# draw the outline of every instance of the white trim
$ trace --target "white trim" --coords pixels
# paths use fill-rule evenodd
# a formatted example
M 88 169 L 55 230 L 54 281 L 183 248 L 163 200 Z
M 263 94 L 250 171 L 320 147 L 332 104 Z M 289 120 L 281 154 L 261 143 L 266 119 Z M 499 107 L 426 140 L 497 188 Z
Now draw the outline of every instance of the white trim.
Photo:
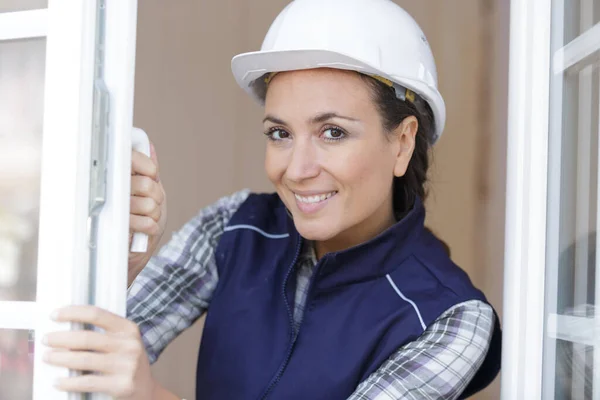
M 268 238 L 274 239 L 278 239 L 285 238 L 289 237 L 289 234 L 271 234 L 264 231 L 257 227 L 249 225 L 241 224 L 239 225 L 228 226 L 224 228 L 224 232 L 228 232 L 241 229 L 246 229 L 255 231 Z
M 596 176 L 598 177 L 596 184 L 596 243 L 589 243 L 595 250 L 596 258 L 596 262 L 594 266 L 596 278 L 594 294 L 594 304 L 596 304 L 595 313 L 594 317 L 597 325 L 600 321 L 600 292 L 600 258 L 596 255 L 600 254 L 600 140 L 598 141 L 597 158 L 597 162 L 596 167 L 598 171 Z M 595 356 L 594 359 L 593 398 L 598 399 L 600 396 L 600 335 L 595 335 L 594 352 Z M 599 119 L 599 126 L 596 127 L 596 134 L 600 134 L 600 118 Z M 599 107 L 596 111 L 600 117 L 600 103 Z M 596 88 L 596 90 L 600 90 L 600 88 Z
M 36 325 L 37 307 L 35 302 L 18 302 L 0 301 L 0 330 L 4 329 L 27 330 L 34 330 Z
M 577 244 L 575 250 L 574 282 L 575 304 L 585 304 L 588 296 L 588 272 L 589 244 L 587 238 L 590 231 L 590 217 L 591 183 L 592 141 L 592 135 L 596 133 L 592 132 L 593 66 L 586 66 L 579 73 L 578 98 L 578 107 L 576 115 L 578 122 L 577 128 L 576 159 L 576 168 L 574 172 L 575 190 L 573 194 L 575 198 L 575 240 Z M 582 6 L 586 1 L 581 1 Z
M 597 307 L 600 303 L 600 260 L 597 255 L 600 254 L 600 141 L 598 141 L 598 147 L 596 153 L 596 164 L 595 166 L 597 170 L 596 191 L 596 242 L 588 244 L 595 249 L 596 259 L 596 264 L 594 265 L 596 278 L 594 294 L 595 314 L 594 316 L 596 328 L 600 322 L 600 307 Z M 595 399 L 600 398 L 600 335 L 595 334 L 594 337 L 595 341 L 594 346 L 594 364 L 593 368 L 594 374 L 592 386 L 593 391 L 591 396 Z M 599 119 L 599 125 L 591 128 L 593 134 L 600 135 L 600 118 Z M 600 100 L 595 111 L 599 117 L 600 117 Z M 600 87 L 596 87 L 596 90 L 600 91 Z M 600 38 L 596 41 L 600 44 Z
M 553 313 L 548 315 L 547 322 L 547 333 L 549 337 L 583 345 L 593 346 L 598 340 L 597 338 L 600 327 L 598 322 L 592 317 L 583 317 L 557 314 Z
M 415 302 L 414 302 L 408 298 L 401 292 L 392 279 L 389 274 L 385 274 L 388 281 L 397 294 L 405 301 L 409 303 L 413 308 L 415 311 L 420 322 L 421 326 L 424 331 L 426 330 L 426 326 L 422 317 L 419 309 Z
M 561 208 L 561 195 L 565 189 L 561 186 L 562 164 L 562 131 L 564 114 L 568 113 L 563 107 L 572 105 L 563 102 L 563 75 L 554 75 L 550 77 L 551 87 L 551 92 L 548 148 L 549 152 L 548 167 L 547 229 L 546 238 L 546 293 L 545 297 L 546 307 L 546 315 L 557 312 L 559 279 L 558 275 L 560 270 L 559 265 L 561 250 L 560 218 Z M 542 398 L 553 397 L 555 392 L 556 362 L 557 355 L 556 348 L 557 343 L 555 339 L 547 335 L 544 342 L 542 393 Z M 553 0 L 553 6 L 551 44 L 556 46 L 564 41 L 564 0 Z
M 107 198 L 99 218 L 98 241 L 97 274 L 95 283 L 96 293 L 96 305 L 124 317 L 126 313 L 127 283 L 127 264 L 129 225 L 132 140 L 137 16 L 138 0 L 106 0 L 104 81 L 110 95 L 110 124 L 108 145 L 107 180 Z M 109 398 L 101 395 L 94 395 L 92 399 Z
M 39 316 L 36 332 L 34 362 L 34 400 L 66 400 L 70 398 L 68 394 L 56 390 L 53 385 L 56 378 L 68 376 L 68 370 L 51 366 L 43 362 L 42 357 L 46 349 L 41 340 L 44 335 L 53 331 L 70 329 L 69 324 L 59 324 L 51 321 L 50 315 L 56 308 L 85 301 L 84 296 L 86 267 L 88 263 L 87 228 L 90 168 L 91 128 L 93 75 L 93 55 L 95 39 L 95 0 L 50 0 L 48 11 L 48 34 L 46 48 L 46 75 L 45 83 L 40 216 L 37 291 L 37 305 Z
M 562 73 L 576 64 L 582 61 L 600 49 L 600 22 L 595 25 L 584 33 L 573 40 L 565 46 L 560 49 L 554 54 L 553 63 L 553 70 L 554 74 Z
M 592 130 L 593 67 L 587 64 L 579 73 L 578 92 L 577 127 L 578 131 L 576 148 L 577 153 L 575 177 L 576 186 L 575 195 L 575 244 L 574 305 L 585 304 L 588 298 L 589 264 L 589 242 L 588 237 L 590 229 L 591 175 L 592 150 L 591 145 L 592 135 L 596 134 Z M 572 373 L 571 386 L 572 399 L 585 398 L 586 386 L 585 374 L 580 373 L 581 366 L 574 362 L 571 366 Z M 581 0 L 579 24 L 581 30 L 592 28 L 594 13 L 594 7 L 593 0 Z M 574 359 L 585 359 L 586 346 L 578 343 L 573 343 L 572 349 Z M 597 389 L 592 384 L 592 390 L 597 393 Z M 600 42 L 600 35 L 595 42 Z M 552 379 L 552 377 L 545 377 L 545 379 Z M 565 73 L 563 78 L 568 79 Z
M 504 316 L 501 395 L 503 400 L 530 399 L 541 399 L 544 313 L 544 298 L 546 234 L 547 170 L 547 152 L 549 105 L 550 39 L 551 0 L 511 0 L 509 94 L 509 114 L 508 127 L 505 249 Z
M 39 9 L 37 10 L 24 11 L 16 12 L 0 13 L 0 41 L 9 40 L 34 38 L 39 37 L 45 37 L 47 34 L 47 24 L 48 14 L 47 9 Z
M 600 293 L 600 259 L 597 254 L 600 254 L 600 139 L 598 142 L 598 148 L 596 153 L 597 157 L 597 163 L 596 167 L 598 171 L 597 173 L 596 190 L 596 242 L 591 244 L 595 250 L 596 257 L 595 262 L 595 291 L 594 295 L 595 303 L 595 314 L 594 316 L 597 322 L 600 322 Z M 593 389 L 593 398 L 598 398 L 600 393 L 600 335 L 595 335 L 594 362 L 593 368 L 594 372 Z M 600 100 L 599 102 L 597 111 L 599 118 L 599 124 L 596 128 L 596 134 L 600 135 Z M 600 91 L 600 87 L 596 89 Z

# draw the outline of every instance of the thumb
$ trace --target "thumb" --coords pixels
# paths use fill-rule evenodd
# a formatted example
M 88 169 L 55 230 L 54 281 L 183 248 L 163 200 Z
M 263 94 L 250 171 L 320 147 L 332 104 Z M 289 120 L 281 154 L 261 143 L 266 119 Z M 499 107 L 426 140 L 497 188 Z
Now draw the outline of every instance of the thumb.
M 158 165 L 159 167 L 158 159 L 154 144 L 151 141 L 150 144 L 150 157 L 151 159 L 157 167 L 157 172 L 158 170 Z M 157 174 L 156 181 L 159 182 L 160 182 L 160 174 L 158 171 Z
M 151 141 L 150 144 L 150 157 L 154 163 L 158 164 L 158 160 L 154 144 Z

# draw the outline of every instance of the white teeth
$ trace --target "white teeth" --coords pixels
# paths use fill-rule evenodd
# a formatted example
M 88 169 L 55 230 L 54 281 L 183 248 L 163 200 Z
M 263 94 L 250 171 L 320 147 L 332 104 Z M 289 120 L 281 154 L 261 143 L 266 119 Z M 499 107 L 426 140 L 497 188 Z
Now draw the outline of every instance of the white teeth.
M 337 193 L 336 191 L 325 194 L 310 196 L 306 196 L 306 197 L 295 194 L 296 199 L 301 202 L 306 203 L 317 203 L 325 200 Z

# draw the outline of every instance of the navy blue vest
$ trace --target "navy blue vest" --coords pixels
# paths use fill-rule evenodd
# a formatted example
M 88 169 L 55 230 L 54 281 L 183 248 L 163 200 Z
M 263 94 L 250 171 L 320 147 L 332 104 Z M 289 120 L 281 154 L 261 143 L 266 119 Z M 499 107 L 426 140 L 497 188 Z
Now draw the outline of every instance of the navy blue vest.
M 484 295 L 473 287 L 467 275 L 449 259 L 442 245 L 424 226 L 425 213 L 420 199 L 402 220 L 369 242 L 344 251 L 325 255 L 318 263 L 310 285 L 303 321 L 296 335 L 293 329 L 293 317 L 296 276 L 295 264 L 301 248 L 302 240 L 278 195 L 250 195 L 233 217 L 220 239 L 216 254 L 219 280 L 209 307 L 199 354 L 197 376 L 197 398 L 209 400 L 279 399 L 288 400 L 339 400 L 348 398 L 360 383 L 381 366 L 387 358 L 403 345 L 418 338 L 444 311 L 458 303 L 475 299 L 486 301 Z M 497 323 L 487 359 L 463 395 L 471 394 L 488 385 L 499 372 L 501 332 Z

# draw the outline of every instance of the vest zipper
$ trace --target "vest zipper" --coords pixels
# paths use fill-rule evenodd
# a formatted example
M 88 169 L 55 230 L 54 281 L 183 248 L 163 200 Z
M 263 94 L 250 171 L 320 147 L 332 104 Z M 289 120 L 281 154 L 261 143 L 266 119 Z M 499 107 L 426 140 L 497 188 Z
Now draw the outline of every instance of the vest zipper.
M 301 250 L 302 238 L 298 236 L 298 242 L 295 255 L 292 263 L 288 270 L 283 283 L 282 291 L 286 307 L 288 312 L 291 329 L 291 342 L 285 359 L 275 376 L 272 380 L 264 393 L 261 397 L 261 400 L 265 400 L 273 388 L 279 381 L 291 357 L 292 352 L 298 336 L 295 331 L 293 315 L 290 305 L 287 298 L 286 287 L 291 272 L 295 270 L 295 266 Z

